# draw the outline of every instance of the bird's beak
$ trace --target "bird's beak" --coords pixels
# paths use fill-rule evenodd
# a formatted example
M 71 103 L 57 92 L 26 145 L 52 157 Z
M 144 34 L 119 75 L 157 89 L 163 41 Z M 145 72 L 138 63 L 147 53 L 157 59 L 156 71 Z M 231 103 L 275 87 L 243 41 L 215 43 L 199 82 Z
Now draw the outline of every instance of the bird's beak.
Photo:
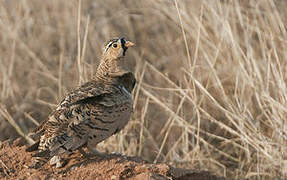
M 126 41 L 125 44 L 126 47 L 131 47 L 135 45 L 134 43 L 130 41 Z

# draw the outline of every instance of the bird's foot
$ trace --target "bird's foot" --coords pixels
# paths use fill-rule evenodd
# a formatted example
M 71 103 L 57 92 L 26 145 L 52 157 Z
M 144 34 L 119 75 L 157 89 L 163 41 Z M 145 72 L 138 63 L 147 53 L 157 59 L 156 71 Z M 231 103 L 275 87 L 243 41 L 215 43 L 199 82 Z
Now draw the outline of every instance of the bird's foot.
M 38 161 L 35 161 L 31 164 L 33 165 L 28 166 L 28 168 L 33 169 L 39 169 L 43 164 L 42 163 Z
M 77 149 L 79 150 L 79 151 L 82 155 L 84 157 L 88 159 L 90 158 L 90 155 L 85 152 L 82 148 Z
M 56 168 L 60 168 L 64 167 L 67 163 L 67 161 L 63 159 L 59 156 L 53 156 L 50 160 L 50 164 L 51 166 L 55 165 Z
M 33 159 L 33 163 L 29 166 L 27 167 L 33 169 L 38 169 L 44 165 L 47 161 L 47 159 L 38 157 L 34 158 Z

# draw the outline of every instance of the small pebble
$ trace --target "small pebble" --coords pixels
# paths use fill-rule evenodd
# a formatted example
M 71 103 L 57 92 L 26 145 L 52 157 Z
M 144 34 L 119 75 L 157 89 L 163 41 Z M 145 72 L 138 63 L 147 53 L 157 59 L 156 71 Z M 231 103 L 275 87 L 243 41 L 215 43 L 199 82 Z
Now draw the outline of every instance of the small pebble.
M 116 180 L 117 178 L 117 176 L 116 175 L 112 175 L 111 178 L 111 180 Z

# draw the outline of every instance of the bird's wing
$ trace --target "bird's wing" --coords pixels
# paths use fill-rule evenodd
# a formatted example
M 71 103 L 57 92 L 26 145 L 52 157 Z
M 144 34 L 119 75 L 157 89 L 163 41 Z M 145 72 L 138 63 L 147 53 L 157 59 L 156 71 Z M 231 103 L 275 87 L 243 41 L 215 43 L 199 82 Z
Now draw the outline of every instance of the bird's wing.
M 29 134 L 29 136 L 33 138 L 36 142 L 36 143 L 27 148 L 26 151 L 32 151 L 37 150 L 40 136 L 44 134 L 46 127 L 47 126 L 51 126 L 51 121 L 50 123 L 48 122 L 52 119 L 56 119 L 56 121 L 61 121 L 61 118 L 65 118 L 64 116 L 69 116 L 69 113 L 73 112 L 72 111 L 72 109 L 76 109 L 78 105 L 79 105 L 92 102 L 98 104 L 100 104 L 106 106 L 111 106 L 116 105 L 114 104 L 118 102 L 109 94 L 113 94 L 114 91 L 116 91 L 116 88 L 112 86 L 101 83 L 95 82 L 91 81 L 93 82 L 88 82 L 84 84 L 75 90 L 69 93 L 61 102 L 58 106 L 57 108 L 51 115 Z M 70 117 L 65 117 L 68 118 Z
M 48 145 L 49 149 L 48 150 L 37 153 L 33 156 L 40 157 L 44 156 L 49 157 L 67 152 L 68 153 L 73 151 L 85 145 L 91 136 L 91 132 L 96 130 L 100 134 L 104 134 L 111 130 L 109 126 L 114 123 L 114 119 L 109 118 L 105 118 L 105 114 L 103 114 L 106 109 L 113 105 L 121 106 L 127 103 L 131 103 L 131 98 L 125 95 L 120 91 L 125 91 L 120 88 L 110 89 L 114 89 L 109 94 L 105 94 L 102 98 L 93 100 L 92 97 L 90 97 L 76 101 L 69 106 L 69 108 L 63 109 L 62 113 L 57 113 L 53 115 L 55 119 L 60 119 L 55 122 L 61 121 L 66 123 L 58 124 L 51 124 L 51 122 L 47 122 L 45 129 L 49 129 L 52 133 L 44 133 L 48 138 L 51 134 L 54 138 L 51 143 Z M 70 118 L 67 112 L 68 110 L 71 114 Z M 95 123 L 96 120 L 99 124 Z M 59 127 L 62 125 L 64 127 Z

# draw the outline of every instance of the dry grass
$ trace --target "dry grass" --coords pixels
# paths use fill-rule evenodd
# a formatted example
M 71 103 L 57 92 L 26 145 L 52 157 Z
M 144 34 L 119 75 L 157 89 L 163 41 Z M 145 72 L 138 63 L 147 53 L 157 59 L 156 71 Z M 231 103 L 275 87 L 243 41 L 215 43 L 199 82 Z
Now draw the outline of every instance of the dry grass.
M 119 134 L 102 143 L 99 148 L 109 152 L 115 151 L 130 155 L 137 155 L 147 160 L 157 162 L 169 162 L 177 166 L 200 169 L 206 169 L 219 175 L 234 178 L 271 179 L 275 177 L 287 177 L 287 89 L 286 84 L 287 72 L 287 47 L 286 16 L 287 3 L 283 0 L 217 1 L 209 0 L 198 3 L 200 1 L 160 1 L 146 0 L 108 1 L 70 0 L 72 1 L 0 0 L 0 119 L 1 139 L 14 138 L 20 135 L 24 136 L 39 122 L 45 119 L 55 106 L 68 91 L 91 78 L 100 59 L 102 43 L 114 36 L 125 36 L 136 43 L 137 47 L 128 51 L 128 58 L 132 60 L 129 65 L 136 72 L 138 83 L 134 93 L 136 110 L 128 126 Z

